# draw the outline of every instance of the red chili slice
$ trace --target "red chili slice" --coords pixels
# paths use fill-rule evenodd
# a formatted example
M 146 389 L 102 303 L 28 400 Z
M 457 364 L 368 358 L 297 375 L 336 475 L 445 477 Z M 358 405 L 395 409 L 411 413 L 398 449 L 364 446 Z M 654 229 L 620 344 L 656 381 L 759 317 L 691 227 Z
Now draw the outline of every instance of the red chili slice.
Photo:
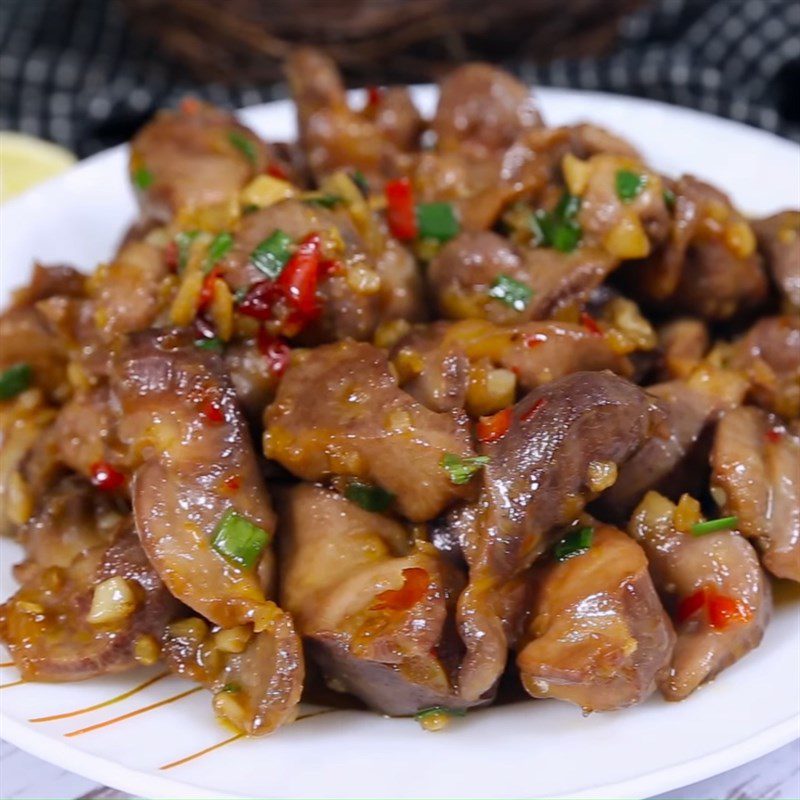
M 748 622 L 752 617 L 752 610 L 737 599 L 727 596 L 716 594 L 710 594 L 707 601 L 709 623 L 713 629 L 723 630 L 732 624 Z
M 270 371 L 278 377 L 282 376 L 289 365 L 291 350 L 287 343 L 279 338 L 269 334 L 264 328 L 259 329 L 257 342 L 259 350 L 267 360 Z
M 375 109 L 381 102 L 385 91 L 380 87 L 372 85 L 367 87 L 367 109 Z
M 371 610 L 390 610 L 397 611 L 408 610 L 423 598 L 429 587 L 430 579 L 428 572 L 424 568 L 413 567 L 402 570 L 402 575 L 404 582 L 402 588 L 385 590 L 376 596 L 377 603 L 371 606 Z
M 509 406 L 493 415 L 480 418 L 476 427 L 476 431 L 478 440 L 483 443 L 488 443 L 493 442 L 503 437 L 507 432 L 510 426 L 512 418 L 512 410 Z
M 520 421 L 526 421 L 529 419 L 545 405 L 547 401 L 547 398 L 541 397 L 532 405 L 530 409 L 523 414 L 520 418 Z
M 776 443 L 780 442 L 784 432 L 783 428 L 775 427 L 768 430 L 765 435 L 768 441 L 772 443 Z
M 198 310 L 203 310 L 211 304 L 214 294 L 214 284 L 220 273 L 218 267 L 213 267 L 209 273 L 205 276 L 199 296 L 198 301 Z
M 581 324 L 593 335 L 602 335 L 603 333 L 596 320 L 586 311 L 582 311 L 580 317 Z
M 98 488 L 104 491 L 112 491 L 122 486 L 125 482 L 125 478 L 124 474 L 115 469 L 112 465 L 104 461 L 98 461 L 90 466 L 91 478 L 92 483 Z
M 418 232 L 415 203 L 411 184 L 408 178 L 401 178 L 387 182 L 385 189 L 385 194 L 387 202 L 387 220 L 392 233 L 398 240 L 407 241 L 415 239 Z
M 271 176 L 283 180 L 288 180 L 289 176 L 285 168 L 279 162 L 270 162 L 265 169 L 266 173 Z
M 210 424 L 221 424 L 225 419 L 224 413 L 220 406 L 212 400 L 210 399 L 203 402 L 200 409 L 201 413 Z
M 171 240 L 167 245 L 164 252 L 166 265 L 171 272 L 178 273 L 180 257 L 178 244 L 175 240 Z
M 676 614 L 676 618 L 679 623 L 683 622 L 705 606 L 706 602 L 707 594 L 706 590 L 701 588 L 685 598 L 679 603 Z

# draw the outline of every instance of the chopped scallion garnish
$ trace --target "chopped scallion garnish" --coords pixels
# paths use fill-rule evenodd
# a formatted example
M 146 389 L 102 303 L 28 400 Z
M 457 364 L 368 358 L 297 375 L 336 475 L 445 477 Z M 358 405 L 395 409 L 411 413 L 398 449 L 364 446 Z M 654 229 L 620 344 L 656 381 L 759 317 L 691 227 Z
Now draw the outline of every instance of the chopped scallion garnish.
M 554 546 L 553 554 L 556 560 L 562 562 L 586 552 L 591 546 L 593 540 L 594 528 L 587 526 L 570 532 Z
M 214 237 L 209 246 L 203 266 L 203 272 L 206 274 L 211 271 L 216 263 L 226 255 L 233 246 L 233 236 L 228 232 L 221 232 Z
M 241 687 L 238 683 L 232 682 L 228 682 L 223 686 L 221 691 L 227 693 L 237 693 L 241 691 Z
M 621 200 L 626 203 L 633 201 L 641 192 L 647 184 L 647 175 L 620 168 L 616 173 L 615 180 L 616 193 Z
M 247 158 L 251 165 L 255 165 L 258 157 L 258 152 L 255 143 L 245 135 L 238 131 L 231 131 L 228 136 L 229 142 L 235 147 Z
M 676 201 L 676 197 L 674 192 L 668 188 L 663 189 L 663 199 L 668 209 L 672 210 L 675 206 Z
M 576 248 L 580 242 L 582 235 L 582 230 L 576 218 L 581 206 L 581 198 L 568 193 L 564 193 L 553 211 L 549 212 L 542 209 L 536 211 L 531 218 L 531 228 L 534 235 L 533 240 L 534 246 L 551 247 L 561 252 L 570 252 Z
M 533 290 L 525 284 L 517 280 L 505 275 L 499 275 L 494 281 L 491 286 L 488 293 L 490 297 L 499 300 L 517 311 L 521 312 L 525 310 L 533 294 Z
M 18 395 L 31 386 L 33 375 L 32 367 L 26 363 L 18 363 L 8 368 L 0 374 L 0 400 L 8 400 Z
M 139 167 L 133 174 L 132 179 L 136 187 L 142 190 L 148 189 L 154 183 L 154 175 L 150 170 L 144 167 Z
M 185 269 L 188 260 L 191 244 L 199 234 L 199 231 L 185 231 L 179 233 L 175 236 L 175 240 L 178 250 L 178 267 L 179 271 Z
M 414 715 L 414 719 L 418 721 L 423 721 L 431 716 L 441 714 L 453 717 L 463 717 L 467 714 L 465 709 L 450 708 L 443 706 L 435 706 L 429 708 L 423 709 L 419 711 Z
M 309 195 L 304 198 L 304 202 L 330 209 L 343 202 L 343 199 L 337 195 L 326 193 L 328 194 L 315 194 Z
M 418 203 L 416 211 L 419 237 L 433 239 L 443 242 L 450 240 L 458 234 L 461 228 L 452 204 L 445 202 Z
M 369 195 L 369 185 L 362 171 L 358 170 L 355 170 L 350 177 L 365 197 Z
M 729 530 L 735 528 L 738 523 L 738 516 L 729 516 L 694 524 L 691 528 L 691 535 L 700 537 L 706 534 L 724 530 Z
M 211 338 L 199 338 L 194 341 L 195 346 L 206 351 L 219 352 L 223 350 L 223 341 L 218 337 L 213 337 Z
M 390 505 L 394 499 L 394 495 L 380 487 L 358 481 L 353 481 L 347 487 L 344 493 L 346 498 L 367 511 L 376 512 L 381 512 L 386 510 Z
M 268 277 L 273 280 L 278 277 L 291 255 L 292 238 L 282 230 L 277 229 L 259 244 L 252 252 L 250 258 L 251 263 Z
M 270 537 L 268 533 L 245 518 L 232 510 L 228 510 L 223 516 L 214 533 L 211 542 L 212 548 L 228 560 L 246 568 L 252 568 L 258 561 Z
M 489 456 L 461 457 L 452 453 L 446 453 L 442 458 L 440 464 L 448 473 L 452 483 L 458 485 L 466 484 L 478 471 L 490 462 Z

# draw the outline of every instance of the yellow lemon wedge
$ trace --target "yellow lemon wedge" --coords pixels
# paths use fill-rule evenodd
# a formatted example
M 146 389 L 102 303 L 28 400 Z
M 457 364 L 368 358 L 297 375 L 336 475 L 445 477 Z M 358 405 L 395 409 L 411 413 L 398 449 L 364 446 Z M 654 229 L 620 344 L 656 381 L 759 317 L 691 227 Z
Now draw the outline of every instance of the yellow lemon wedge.
M 76 161 L 75 156 L 67 150 L 52 143 L 23 134 L 3 130 L 0 134 L 0 202 L 4 202 L 29 188 L 66 170 Z

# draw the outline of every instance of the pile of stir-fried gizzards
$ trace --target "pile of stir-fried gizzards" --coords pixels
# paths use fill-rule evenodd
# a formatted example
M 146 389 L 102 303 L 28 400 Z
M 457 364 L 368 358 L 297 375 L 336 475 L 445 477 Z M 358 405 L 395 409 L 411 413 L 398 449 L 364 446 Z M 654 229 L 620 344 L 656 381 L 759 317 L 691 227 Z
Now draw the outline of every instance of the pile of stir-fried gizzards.
M 418 715 L 429 728 L 495 699 L 501 677 L 535 697 L 565 700 L 590 713 L 638 704 L 658 689 L 669 701 L 684 698 L 758 645 L 771 612 L 770 575 L 800 581 L 800 211 L 750 220 L 718 189 L 693 176 L 661 176 L 621 137 L 589 124 L 547 128 L 527 87 L 492 66 L 469 63 L 443 79 L 434 118 L 423 121 L 405 88 L 371 89 L 363 109 L 349 105 L 335 67 L 314 50 L 298 50 L 286 64 L 300 122 L 298 144 L 268 144 L 228 113 L 191 99 L 146 124 L 131 144 L 130 171 L 141 213 L 114 255 L 89 276 L 63 265 L 39 266 L 1 318 L 2 528 L 25 548 L 25 560 L 14 569 L 21 588 L 0 608 L 0 634 L 25 679 L 68 682 L 163 661 L 173 672 L 210 688 L 216 715 L 248 734 L 265 734 L 293 719 L 305 684 L 317 682 L 387 715 Z

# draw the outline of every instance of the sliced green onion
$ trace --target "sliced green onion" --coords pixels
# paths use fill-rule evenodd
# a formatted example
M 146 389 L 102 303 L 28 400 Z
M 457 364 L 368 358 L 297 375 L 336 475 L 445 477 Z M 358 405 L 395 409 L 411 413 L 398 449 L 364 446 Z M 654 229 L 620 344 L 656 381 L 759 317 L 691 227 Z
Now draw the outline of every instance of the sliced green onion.
M 623 169 L 619 169 L 616 173 L 615 179 L 616 193 L 621 200 L 626 203 L 630 202 L 636 198 L 644 188 L 647 183 L 647 175 Z
M 231 131 L 228 136 L 229 142 L 235 147 L 244 155 L 251 165 L 255 165 L 257 161 L 258 155 L 257 147 L 253 141 L 238 131 Z
M 183 270 L 186 266 L 188 260 L 190 248 L 192 243 L 199 234 L 199 231 L 185 231 L 179 233 L 175 236 L 175 240 L 178 250 L 178 267 L 179 271 Z
M 350 176 L 353 181 L 365 197 L 369 194 L 369 184 L 363 172 L 359 170 L 355 170 Z
M 241 211 L 242 215 L 248 215 L 256 212 L 260 210 L 260 206 L 253 204 L 247 204 L 242 207 Z
M 488 293 L 490 297 L 499 300 L 517 311 L 521 312 L 525 310 L 533 294 L 533 290 L 525 284 L 508 276 L 501 274 L 495 279 L 490 288 Z
M 27 389 L 31 385 L 33 376 L 33 371 L 30 365 L 26 363 L 18 363 L 8 368 L 0 374 L 0 400 L 8 400 L 18 395 Z
M 710 533 L 725 530 L 734 529 L 738 524 L 738 516 L 729 516 L 694 524 L 691 528 L 691 534 L 698 537 Z
M 571 222 L 563 222 L 555 225 L 552 235 L 552 244 L 553 248 L 561 252 L 567 253 L 571 252 L 576 248 L 580 241 L 582 236 L 582 230 L 577 223 Z
M 664 202 L 667 207 L 671 210 L 675 207 L 676 199 L 675 193 L 671 190 L 669 188 L 665 188 L 662 193 Z
M 229 682 L 222 687 L 221 691 L 227 693 L 237 693 L 241 691 L 241 686 L 237 683 L 233 682 Z
M 152 172 L 145 167 L 141 167 L 133 173 L 132 179 L 136 187 L 142 190 L 148 189 L 154 182 L 154 176 Z
M 581 206 L 581 198 L 575 195 L 565 192 L 560 199 L 553 212 L 554 217 L 558 220 L 573 220 L 577 215 Z
M 233 236 L 228 232 L 221 232 L 214 237 L 209 245 L 202 271 L 206 274 L 211 271 L 215 264 L 227 254 L 233 245 Z
M 445 202 L 418 203 L 416 211 L 418 228 L 418 237 L 423 238 L 431 238 L 443 242 L 450 240 L 458 234 L 461 228 L 452 204 Z
M 291 256 L 291 247 L 293 240 L 288 234 L 278 228 L 259 244 L 252 252 L 250 258 L 251 263 L 273 281 L 279 275 Z
M 593 540 L 594 528 L 586 526 L 571 532 L 566 535 L 562 540 L 558 542 L 554 548 L 553 553 L 556 560 L 562 562 L 586 552 L 591 546 Z
M 353 481 L 347 487 L 344 493 L 346 498 L 367 511 L 376 512 L 381 512 L 386 510 L 390 505 L 394 499 L 394 495 L 380 487 L 358 481 Z
M 220 352 L 223 348 L 223 343 L 221 339 L 217 337 L 213 337 L 211 338 L 199 338 L 194 341 L 195 346 L 203 350 L 215 352 Z
M 270 535 L 265 531 L 234 511 L 228 510 L 223 516 L 214 533 L 211 542 L 212 548 L 228 560 L 246 568 L 252 568 L 258 561 L 264 548 L 270 539 Z
M 452 483 L 456 485 L 461 485 L 465 484 L 482 468 L 490 462 L 489 456 L 482 456 L 468 457 L 464 458 L 452 453 L 446 453 L 442 458 L 440 464 L 447 472 Z
M 414 715 L 414 719 L 418 721 L 423 721 L 427 718 L 434 715 L 443 714 L 453 717 L 462 717 L 466 716 L 466 709 L 456 709 L 443 706 L 435 706 L 429 708 L 423 709 L 419 711 Z
M 312 194 L 303 198 L 304 202 L 308 204 L 315 205 L 330 209 L 343 202 L 343 198 L 338 195 L 330 194 Z

